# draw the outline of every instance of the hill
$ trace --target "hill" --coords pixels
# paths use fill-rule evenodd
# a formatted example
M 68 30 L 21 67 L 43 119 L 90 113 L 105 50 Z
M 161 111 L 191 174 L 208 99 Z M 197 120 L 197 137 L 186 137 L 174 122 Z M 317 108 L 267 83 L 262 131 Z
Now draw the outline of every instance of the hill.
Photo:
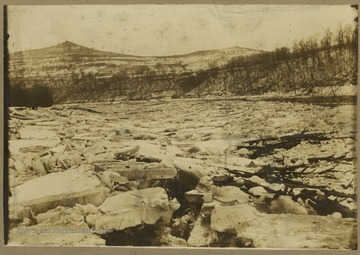
M 165 76 L 172 77 L 186 75 L 191 75 L 197 72 L 211 68 L 218 68 L 227 63 L 230 59 L 241 56 L 247 56 L 260 53 L 260 51 L 238 47 L 217 50 L 199 51 L 183 55 L 167 56 L 156 56 L 150 57 L 129 55 L 111 52 L 101 51 L 83 46 L 67 41 L 57 45 L 41 49 L 31 50 L 13 53 L 9 55 L 9 70 L 10 86 L 15 87 L 29 88 L 40 85 L 44 85 L 53 91 L 55 102 L 65 102 L 82 99 L 82 96 L 78 93 L 87 92 L 92 92 L 96 94 L 100 91 L 105 92 L 104 89 L 108 89 L 120 80 L 128 80 L 132 78 L 132 82 L 137 82 L 139 78 Z M 156 88 L 157 92 L 162 88 Z M 149 90 L 149 95 L 153 92 Z M 138 86 L 131 85 L 133 88 Z
M 10 90 L 9 97 L 10 105 L 24 105 L 33 106 L 57 103 L 152 99 L 218 96 L 216 97 L 247 95 L 314 95 L 327 91 L 335 96 L 343 85 L 357 85 L 357 39 L 356 34 L 347 33 L 344 37 L 325 37 L 318 42 L 311 39 L 301 41 L 291 49 L 283 47 L 271 52 L 266 52 L 237 47 L 215 50 L 199 51 L 183 55 L 169 56 L 137 56 L 101 51 L 78 45 L 67 41 L 60 44 L 42 49 L 12 53 L 9 57 L 9 78 Z M 39 99 L 41 103 L 33 103 Z M 39 96 L 48 98 L 38 99 Z M 23 102 L 27 97 L 27 103 Z

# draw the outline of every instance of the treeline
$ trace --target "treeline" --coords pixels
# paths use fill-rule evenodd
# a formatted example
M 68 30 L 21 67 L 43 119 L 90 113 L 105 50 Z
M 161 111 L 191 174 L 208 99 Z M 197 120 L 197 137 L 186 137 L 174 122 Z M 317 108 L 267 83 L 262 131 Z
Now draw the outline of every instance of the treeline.
M 30 88 L 25 88 L 21 86 L 9 86 L 8 97 L 9 106 L 16 106 L 37 107 L 47 107 L 53 105 L 54 102 L 52 92 L 50 88 L 45 86 L 37 85 Z
M 357 84 L 357 29 L 353 29 L 349 26 L 344 28 L 340 27 L 336 33 L 332 33 L 328 29 L 323 38 L 319 39 L 315 37 L 298 41 L 294 43 L 292 48 L 283 47 L 270 52 L 264 52 L 259 54 L 235 58 L 231 60 L 222 69 L 227 70 L 230 80 L 225 77 L 232 92 L 239 94 L 259 94 L 271 91 L 293 92 L 296 95 L 299 91 L 311 93 L 316 86 L 329 86 L 335 91 L 336 87 L 349 83 Z
M 309 38 L 294 42 L 292 48 L 282 47 L 270 52 L 264 52 L 254 55 L 235 57 L 229 61 L 225 68 L 235 68 L 251 66 L 259 64 L 270 63 L 301 58 L 306 59 L 316 57 L 317 53 L 324 51 L 329 54 L 332 50 L 339 49 L 341 54 L 344 49 L 350 49 L 357 53 L 357 29 L 354 29 L 349 26 L 344 27 L 346 28 L 340 27 L 336 33 L 332 33 L 328 28 L 323 38 L 319 39 L 314 36 Z

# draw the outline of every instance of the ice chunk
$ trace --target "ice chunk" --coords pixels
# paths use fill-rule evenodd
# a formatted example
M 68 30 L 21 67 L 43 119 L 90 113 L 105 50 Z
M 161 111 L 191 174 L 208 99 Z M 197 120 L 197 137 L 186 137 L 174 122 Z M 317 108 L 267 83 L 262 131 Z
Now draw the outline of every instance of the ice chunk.
M 47 173 L 40 157 L 38 156 L 35 157 L 33 157 L 31 161 L 31 166 L 33 170 L 34 171 L 39 174 L 42 175 L 48 174 Z
M 91 203 L 96 206 L 102 203 L 108 195 L 108 189 L 104 187 L 100 181 L 90 170 L 92 166 L 82 165 L 81 167 L 70 169 L 64 172 L 53 173 L 30 180 L 20 185 L 15 187 L 12 191 L 13 196 L 9 200 L 9 206 L 20 205 L 24 207 L 30 206 L 35 212 L 43 212 L 61 205 L 66 206 L 72 206 L 77 203 L 84 204 Z
M 288 214 L 307 215 L 309 213 L 308 212 L 305 207 L 294 201 L 289 197 L 285 196 L 281 196 L 277 199 L 272 201 L 270 207 L 270 209 L 272 213 L 283 214 L 283 213 Z
M 96 229 L 102 228 L 109 229 L 122 230 L 126 228 L 136 226 L 142 223 L 149 224 L 154 224 L 160 221 L 167 223 L 169 222 L 174 211 L 178 209 L 180 205 L 176 199 L 169 200 L 168 196 L 163 188 L 158 187 L 154 188 L 150 188 L 141 190 L 135 190 L 126 192 L 107 198 L 100 207 L 100 210 L 104 213 L 95 220 L 95 225 Z
M 14 166 L 16 170 L 17 171 L 22 173 L 26 171 L 27 167 L 26 166 L 22 160 L 15 160 L 14 162 Z
M 118 151 L 115 153 L 114 154 L 117 159 L 123 159 L 132 155 L 136 153 L 140 148 L 139 144 L 138 146 L 137 144 L 136 146 L 128 148 L 125 148 L 119 151 Z
M 356 225 L 354 225 L 355 219 L 337 219 L 332 217 L 312 215 L 296 215 L 284 214 L 278 215 L 261 213 L 251 206 L 245 204 L 230 206 L 218 206 L 212 211 L 211 218 L 211 229 L 218 233 L 228 235 L 228 233 L 234 233 L 236 237 L 251 241 L 256 248 L 327 248 L 346 249 L 351 248 L 351 243 L 356 243 Z M 308 237 L 311 232 L 311 238 Z
M 244 192 L 237 187 L 233 186 L 228 186 L 218 187 L 214 188 L 213 198 L 218 201 L 225 203 L 244 203 L 249 201 L 249 195 Z
M 86 223 L 80 223 L 82 224 L 52 225 L 36 225 L 29 227 L 20 227 L 12 229 L 9 234 L 9 245 L 59 245 L 63 246 L 84 245 L 89 245 L 93 246 L 100 245 L 105 245 L 105 240 L 101 238 L 97 235 L 90 229 Z
M 151 179 L 171 179 L 175 177 L 177 173 L 176 169 L 173 167 L 167 167 L 161 164 L 150 164 L 132 163 L 131 167 L 127 167 L 123 162 L 119 161 L 115 161 L 111 162 L 106 162 L 99 164 L 99 169 L 105 169 L 111 172 L 108 173 L 104 172 L 104 175 L 110 175 L 112 182 L 116 182 L 120 184 L 124 184 L 127 182 L 126 177 L 128 180 Z
M 198 180 L 203 176 L 207 175 L 208 172 L 202 164 L 202 160 L 187 158 L 177 157 L 173 159 L 174 165 L 175 167 L 181 171 L 188 173 L 191 175 L 192 175 Z

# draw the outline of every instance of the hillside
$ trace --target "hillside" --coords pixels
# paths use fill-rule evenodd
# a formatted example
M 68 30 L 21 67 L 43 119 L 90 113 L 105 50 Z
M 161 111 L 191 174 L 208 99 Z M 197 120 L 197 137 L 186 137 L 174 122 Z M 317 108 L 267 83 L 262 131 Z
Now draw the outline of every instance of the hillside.
M 14 88 L 30 88 L 36 86 L 43 86 L 50 88 L 53 93 L 55 102 L 65 102 L 83 100 L 85 96 L 91 100 L 96 100 L 98 92 L 105 93 L 105 90 L 111 87 L 118 88 L 116 84 L 123 80 L 133 79 L 130 83 L 131 87 L 142 78 L 147 77 L 164 76 L 172 77 L 195 72 L 212 67 L 218 67 L 225 64 L 232 58 L 241 56 L 245 56 L 258 53 L 259 51 L 238 47 L 218 50 L 200 51 L 184 55 L 158 57 L 135 56 L 101 51 L 78 45 L 74 43 L 66 41 L 66 42 L 50 47 L 34 50 L 12 53 L 9 57 L 9 71 L 10 85 Z M 92 96 L 82 95 L 83 92 L 93 94 Z M 128 91 L 129 95 L 135 91 Z M 160 79 L 164 81 L 164 77 Z
M 237 47 L 215 50 L 199 51 L 183 55 L 169 56 L 135 56 L 97 50 L 82 46 L 67 41 L 54 46 L 41 49 L 12 53 L 9 58 L 10 105 L 34 105 L 30 102 L 24 104 L 24 97 L 31 101 L 35 98 L 49 94 L 52 98 L 49 102 L 61 103 L 107 101 L 133 99 L 202 97 L 210 95 L 220 96 L 229 95 L 258 95 L 269 93 L 283 93 L 295 96 L 305 94 L 313 94 L 321 88 L 325 88 L 333 94 L 343 85 L 356 84 L 357 70 L 357 53 L 352 44 L 311 49 L 295 52 L 282 48 L 274 52 L 263 52 L 245 48 Z
M 68 41 L 54 46 L 41 49 L 18 52 L 10 54 L 9 72 L 12 77 L 22 75 L 26 77 L 43 76 L 52 76 L 56 78 L 63 75 L 69 75 L 70 69 L 72 74 L 77 74 L 81 73 L 88 74 L 95 74 L 99 77 L 116 74 L 122 72 L 128 75 L 141 75 L 153 71 L 163 74 L 168 73 L 178 73 L 186 71 L 197 71 L 200 69 L 206 69 L 210 66 L 219 66 L 226 63 L 233 57 L 243 56 L 258 53 L 259 51 L 238 47 L 217 50 L 201 51 L 190 53 L 185 55 L 165 56 L 156 56 L 152 57 L 128 55 L 117 53 L 101 51 L 78 45 Z

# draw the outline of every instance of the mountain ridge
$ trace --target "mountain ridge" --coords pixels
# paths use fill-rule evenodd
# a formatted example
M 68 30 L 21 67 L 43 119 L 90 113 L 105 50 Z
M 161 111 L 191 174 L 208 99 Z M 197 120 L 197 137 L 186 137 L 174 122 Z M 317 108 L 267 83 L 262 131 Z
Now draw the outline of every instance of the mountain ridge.
M 162 74 L 178 74 L 186 72 L 195 72 L 224 65 L 232 58 L 260 53 L 259 51 L 240 47 L 238 46 L 216 50 L 198 51 L 183 55 L 163 56 L 139 56 L 98 50 L 77 44 L 69 41 L 65 41 L 56 45 L 40 49 L 28 50 L 9 54 L 9 71 L 12 76 L 19 76 L 16 72 L 23 70 L 21 74 L 28 78 L 36 76 L 41 77 L 48 77 L 52 76 L 57 77 L 74 76 L 81 73 L 107 77 L 115 75 L 125 75 L 130 76 Z
M 25 55 L 29 56 L 33 56 L 33 57 L 40 53 L 45 54 L 43 53 L 50 55 L 71 53 L 75 53 L 75 51 L 80 51 L 78 50 L 84 51 L 88 53 L 107 54 L 108 55 L 118 56 L 122 56 L 127 57 L 132 55 L 123 54 L 114 52 L 104 51 L 99 50 L 88 47 L 74 43 L 69 41 L 66 41 L 61 43 L 43 48 L 26 50 L 14 52 L 9 54 L 10 56 Z
M 46 51 L 59 49 L 80 49 L 90 51 L 88 50 L 104 53 L 127 57 L 142 57 L 147 58 L 151 57 L 158 58 L 165 58 L 184 57 L 194 55 L 198 55 L 200 54 L 218 52 L 216 51 L 224 52 L 246 50 L 257 52 L 263 52 L 265 51 L 248 48 L 249 47 L 233 46 L 224 48 L 214 49 L 198 50 L 187 53 L 170 55 L 138 55 L 123 53 L 112 51 L 108 51 L 100 50 L 90 47 L 85 46 L 66 40 L 65 41 L 54 45 L 41 48 L 18 51 L 9 53 L 11 55 L 28 54 L 35 53 L 41 51 Z

